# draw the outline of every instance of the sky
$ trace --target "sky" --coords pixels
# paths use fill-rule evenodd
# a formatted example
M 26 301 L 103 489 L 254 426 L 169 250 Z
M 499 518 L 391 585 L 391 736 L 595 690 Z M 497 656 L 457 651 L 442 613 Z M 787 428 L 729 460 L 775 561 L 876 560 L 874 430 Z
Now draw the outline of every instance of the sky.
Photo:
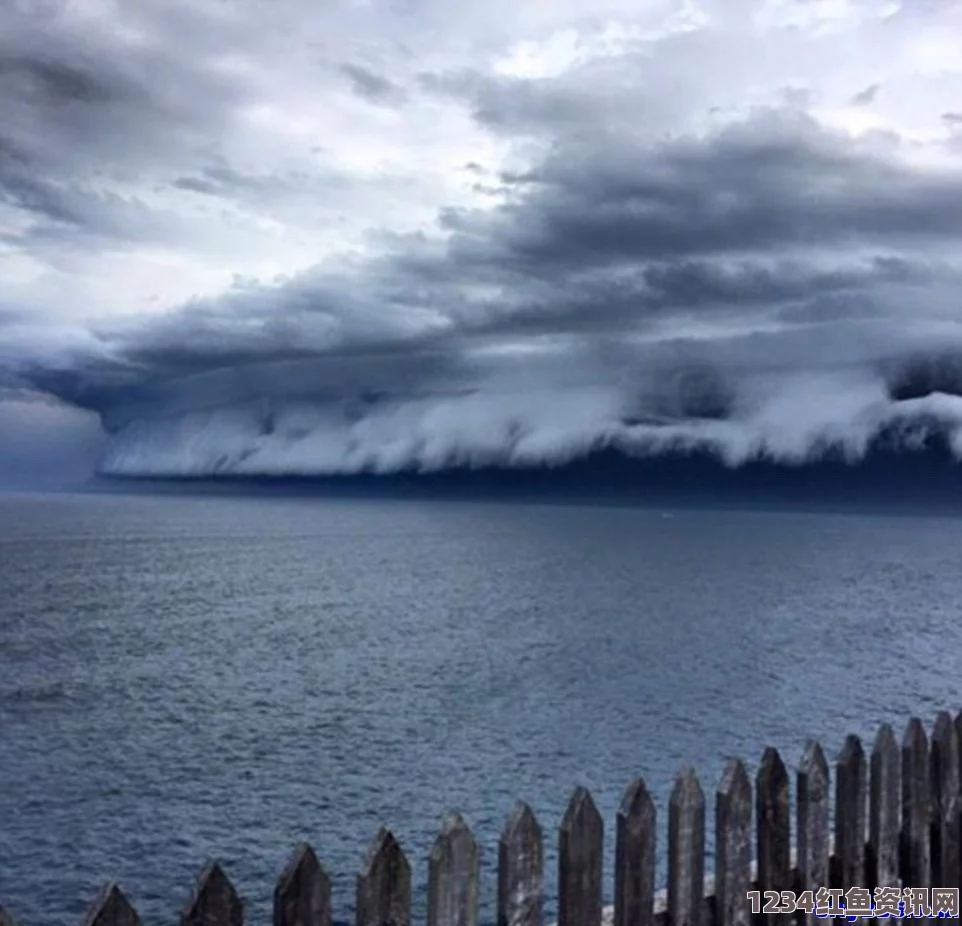
M 962 305 L 962 43 L 962 3 L 945 0 L 495 0 L 473 5 L 427 0 L 296 0 L 0 0 L 0 483 L 89 474 L 323 473 L 564 460 L 606 445 L 641 454 L 702 446 L 731 465 L 760 454 L 799 463 L 833 445 L 855 458 L 882 432 L 910 444 L 935 428 L 962 452 Z

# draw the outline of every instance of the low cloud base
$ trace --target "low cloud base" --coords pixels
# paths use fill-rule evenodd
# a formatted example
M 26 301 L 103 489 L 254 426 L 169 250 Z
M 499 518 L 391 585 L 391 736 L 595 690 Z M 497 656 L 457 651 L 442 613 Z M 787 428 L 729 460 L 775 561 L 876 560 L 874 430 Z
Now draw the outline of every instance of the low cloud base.
M 621 390 L 601 387 L 511 395 L 482 388 L 446 396 L 369 398 L 366 402 L 248 401 L 165 414 L 163 408 L 125 422 L 112 435 L 99 470 L 111 477 L 335 486 L 365 491 L 426 491 L 431 494 L 596 495 L 770 493 L 931 497 L 962 485 L 962 396 L 936 391 L 907 398 L 893 398 L 891 385 L 871 375 L 846 373 L 745 380 L 736 386 L 722 416 L 681 417 L 655 413 Z
M 831 508 L 930 511 L 946 514 L 962 511 L 962 468 L 945 440 L 934 437 L 915 450 L 898 449 L 880 440 L 862 459 L 855 461 L 831 454 L 799 466 L 758 458 L 735 467 L 724 465 L 717 456 L 701 449 L 688 452 L 669 451 L 657 456 L 637 458 L 613 448 L 594 451 L 564 464 L 466 467 L 429 471 L 403 470 L 388 474 L 359 473 L 330 475 L 252 475 L 232 474 L 153 477 L 103 476 L 94 485 L 105 491 L 124 490 L 128 487 L 173 493 L 315 495 L 343 498 L 404 498 L 441 500 L 570 502 L 714 507 Z

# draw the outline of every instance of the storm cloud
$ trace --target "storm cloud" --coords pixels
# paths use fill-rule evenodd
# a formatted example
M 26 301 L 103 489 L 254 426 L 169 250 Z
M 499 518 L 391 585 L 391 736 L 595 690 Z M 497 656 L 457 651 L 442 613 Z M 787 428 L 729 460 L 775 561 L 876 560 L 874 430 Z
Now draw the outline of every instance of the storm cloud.
M 0 296 L 0 383 L 9 403 L 47 397 L 106 432 L 102 469 L 125 474 L 329 473 L 472 465 L 557 463 L 605 446 L 636 454 L 706 448 L 731 465 L 761 456 L 797 463 L 834 449 L 856 459 L 884 432 L 912 445 L 937 432 L 962 454 L 962 345 L 959 240 L 962 235 L 962 155 L 953 114 L 962 86 L 962 59 L 941 38 L 962 26 L 960 11 L 944 4 L 752 2 L 540 7 L 496 2 L 469 13 L 431 2 L 322 11 L 297 2 L 270 16 L 256 1 L 107 5 L 88 0 L 51 8 L 4 7 L 0 17 L 0 272 L 11 283 Z M 21 417 L 0 420 L 11 444 Z

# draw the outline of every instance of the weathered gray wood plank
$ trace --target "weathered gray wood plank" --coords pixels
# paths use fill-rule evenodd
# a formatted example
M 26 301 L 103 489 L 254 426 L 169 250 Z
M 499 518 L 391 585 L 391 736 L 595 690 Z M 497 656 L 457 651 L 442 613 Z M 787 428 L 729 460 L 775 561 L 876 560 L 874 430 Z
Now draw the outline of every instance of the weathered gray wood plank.
M 84 922 L 84 926 L 140 926 L 141 921 L 139 916 L 116 883 L 107 883 L 102 887 L 90 908 Z M 0 916 L 0 925 L 4 921 Z
M 759 891 L 786 891 L 792 889 L 790 800 L 788 772 L 780 755 L 776 749 L 769 747 L 764 751 L 756 779 L 755 795 L 757 846 L 757 880 Z M 772 926 L 784 926 L 790 921 L 790 913 L 766 914 L 763 919 Z
M 901 779 L 901 754 L 892 726 L 886 723 L 880 726 L 876 736 L 870 762 L 870 784 L 868 886 L 873 889 L 877 886 L 900 887 Z
M 191 899 L 181 917 L 181 926 L 243 926 L 243 905 L 235 889 L 220 865 L 214 860 L 204 866 L 195 884 Z
M 434 843 L 429 859 L 428 904 L 428 926 L 476 926 L 478 917 L 478 899 L 480 860 L 477 844 L 469 828 L 458 813 L 450 813 L 443 819 L 441 832 Z
M 639 778 L 632 782 L 625 791 L 616 819 L 614 921 L 614 926 L 653 926 L 656 860 L 656 808 L 643 779 Z
M 939 848 L 938 871 L 938 879 L 933 872 L 933 886 L 956 889 L 962 887 L 962 799 L 956 794 L 944 801 L 940 817 L 938 848 Z
M 296 847 L 275 886 L 273 902 L 273 926 L 331 926 L 331 902 L 329 878 L 310 845 L 305 843 Z
M 391 832 L 382 827 L 373 841 L 366 856 L 362 870 L 356 880 L 356 926 L 410 926 L 411 888 L 411 873 L 409 864 L 401 847 Z
M 948 813 L 950 801 L 959 796 L 960 787 L 959 750 L 958 734 L 951 715 L 944 710 L 936 716 L 930 747 L 930 770 L 931 792 L 930 848 L 932 863 L 932 886 L 957 886 L 959 872 L 955 870 L 944 870 L 943 862 L 946 858 L 951 865 L 953 846 L 946 847 L 948 854 L 943 853 L 942 841 L 943 831 L 951 838 L 952 834 L 951 817 Z
M 839 862 L 840 886 L 846 891 L 853 887 L 864 887 L 866 882 L 865 864 L 867 781 L 867 765 L 862 743 L 856 735 L 848 735 L 845 741 L 836 765 L 835 835 L 834 850 Z
M 603 821 L 588 790 L 578 786 L 571 798 L 559 830 L 558 878 L 558 926 L 601 926 L 603 891 Z
M 924 726 L 919 718 L 915 717 L 909 721 L 904 734 L 902 748 L 902 846 L 900 872 L 903 884 L 915 888 L 931 888 L 930 818 L 931 786 L 929 760 L 929 745 Z
M 961 709 L 955 717 L 953 722 L 956 732 L 956 740 L 959 746 L 960 760 L 960 797 L 962 797 L 962 711 Z
M 752 795 L 751 784 L 743 763 L 738 759 L 731 759 L 727 764 L 716 794 L 715 909 L 714 926 L 749 926 L 752 918 L 747 893 L 752 887 L 751 869 Z
M 671 926 L 700 926 L 702 901 L 704 892 L 705 812 L 704 794 L 694 770 L 687 766 L 677 777 L 669 802 L 668 841 L 668 913 Z
M 497 926 L 543 926 L 543 838 L 541 828 L 532 810 L 527 804 L 519 803 L 507 823 L 499 841 Z
M 933 728 L 930 753 L 931 765 L 932 796 L 934 802 L 940 809 L 951 796 L 960 794 L 960 748 L 959 735 L 955 724 L 950 714 L 944 710 L 937 714 Z
M 810 739 L 806 744 L 797 775 L 797 847 L 800 890 L 817 892 L 819 888 L 829 886 L 828 868 L 829 856 L 829 771 L 827 762 L 820 744 Z M 813 926 L 818 921 L 814 914 L 801 911 L 800 916 L 801 923 Z

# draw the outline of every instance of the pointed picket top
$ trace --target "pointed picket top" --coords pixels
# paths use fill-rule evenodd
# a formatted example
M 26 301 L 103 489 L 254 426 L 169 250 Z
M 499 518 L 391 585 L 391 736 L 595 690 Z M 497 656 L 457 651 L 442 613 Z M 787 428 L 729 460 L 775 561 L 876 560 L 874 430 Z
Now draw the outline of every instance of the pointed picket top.
M 829 776 L 829 767 L 823 750 L 818 740 L 810 739 L 805 744 L 799 769 L 799 773 L 808 775 L 813 782 L 828 782 Z
M 696 773 L 692 767 L 686 766 L 677 774 L 670 798 L 670 805 L 674 804 L 680 808 L 704 805 L 704 794 Z
M 873 746 L 873 755 L 887 755 L 898 754 L 898 743 L 891 723 L 884 723 L 880 725 Z
M 864 748 L 860 739 L 856 734 L 849 734 L 845 740 L 837 762 L 837 766 L 849 766 L 865 760 L 865 755 Z
M 305 842 L 295 848 L 275 887 L 273 909 L 273 926 L 331 926 L 330 882 L 329 878 L 311 846 Z
M 623 796 L 616 818 L 614 926 L 653 926 L 656 859 L 656 808 L 644 780 L 640 777 L 629 784 Z
M 0 926 L 16 926 L 15 922 L 10 914 L 0 905 Z
M 901 753 L 892 725 L 885 723 L 880 726 L 875 739 L 870 761 L 869 810 L 869 842 L 870 852 L 869 865 L 870 883 L 878 885 L 899 885 L 901 806 Z
M 366 854 L 362 871 L 357 877 L 356 896 L 356 926 L 410 926 L 411 885 L 411 870 L 403 850 L 391 831 L 381 827 Z
M 788 780 L 788 772 L 778 749 L 771 747 L 765 747 L 756 777 L 756 782 L 775 783 Z
M 558 926 L 601 926 L 603 886 L 603 820 L 588 790 L 580 786 L 573 793 L 562 821 L 559 834 L 558 881 L 559 899 Z
M 931 888 L 931 787 L 928 739 L 921 719 L 913 716 L 907 724 L 902 743 L 902 841 L 904 848 L 904 861 L 903 880 L 906 885 L 919 888 Z
M 442 829 L 433 846 L 429 859 L 428 905 L 428 926 L 476 926 L 478 914 L 479 866 L 479 850 L 472 833 L 459 813 L 453 812 L 446 815 L 442 822 Z
M 910 748 L 918 750 L 923 746 L 928 747 L 928 739 L 923 721 L 918 716 L 912 716 L 908 722 L 903 737 L 902 748 Z
M 744 764 L 739 758 L 732 758 L 726 764 L 716 793 L 731 801 L 743 801 L 747 798 L 750 809 L 751 797 L 751 783 Z
M 865 859 L 867 780 L 865 752 L 860 739 L 851 733 L 846 739 L 836 764 L 835 831 L 834 849 L 840 868 L 841 886 L 846 890 L 866 884 Z
M 381 827 L 370 845 L 366 854 L 362 870 L 362 877 L 371 877 L 377 874 L 381 868 L 396 868 L 399 873 L 410 875 L 410 868 L 402 848 L 392 832 L 386 828 Z
M 802 891 L 811 890 L 814 894 L 820 887 L 829 887 L 829 768 L 821 746 L 817 741 L 809 739 L 806 744 L 797 774 L 796 797 L 797 808 L 796 835 L 799 877 Z M 814 912 L 801 911 L 800 917 L 804 923 L 815 924 Z
M 525 802 L 519 800 L 507 821 L 501 837 L 502 841 L 509 842 L 515 842 L 536 836 L 540 840 L 542 836 L 542 831 L 532 808 Z
M 377 858 L 387 852 L 393 851 L 398 844 L 392 832 L 383 826 L 378 829 L 377 833 L 365 852 L 362 864 L 362 874 L 368 875 Z
M 243 926 L 243 905 L 235 889 L 218 862 L 210 861 L 205 865 L 197 879 L 190 902 L 181 917 L 181 926 Z
M 634 831 L 644 828 L 653 827 L 656 813 L 654 802 L 643 778 L 637 778 L 627 786 L 619 806 L 618 816 L 624 819 L 626 824 Z
M 572 794 L 561 824 L 561 828 L 570 830 L 577 826 L 593 823 L 596 819 L 600 825 L 602 818 L 590 793 L 584 786 L 578 786 Z
M 687 766 L 677 776 L 669 801 L 668 842 L 668 900 L 669 920 L 673 926 L 697 926 L 701 918 L 701 904 L 704 894 L 705 814 L 704 794 L 694 770 Z
M 83 926 L 140 926 L 141 921 L 139 916 L 116 883 L 107 883 L 102 887 L 90 908 Z M 0 916 L 0 925 L 4 922 L 2 914 Z
M 787 769 L 777 749 L 768 746 L 764 751 L 756 778 L 755 791 L 756 834 L 759 889 L 781 891 L 791 889 L 791 824 L 789 798 L 789 778 Z M 788 920 L 787 914 L 772 914 L 765 918 L 777 917 L 782 920 Z
M 739 759 L 730 759 L 726 765 L 716 793 L 715 921 L 718 926 L 749 926 L 752 919 L 747 893 L 751 888 L 751 872 L 752 850 L 751 844 L 752 798 L 751 784 L 743 762 Z
M 532 809 L 525 803 L 519 802 L 509 818 L 499 841 L 497 920 L 497 926 L 541 926 L 543 917 L 543 837 L 542 830 Z
M 448 812 L 443 819 L 441 831 L 436 839 L 429 857 L 439 863 L 452 853 L 459 854 L 478 851 L 475 838 L 460 813 L 456 812 Z
M 444 814 L 440 831 L 432 849 L 438 850 L 445 844 L 455 840 L 467 839 L 473 842 L 474 838 L 469 827 L 460 813 L 456 811 L 450 811 Z

